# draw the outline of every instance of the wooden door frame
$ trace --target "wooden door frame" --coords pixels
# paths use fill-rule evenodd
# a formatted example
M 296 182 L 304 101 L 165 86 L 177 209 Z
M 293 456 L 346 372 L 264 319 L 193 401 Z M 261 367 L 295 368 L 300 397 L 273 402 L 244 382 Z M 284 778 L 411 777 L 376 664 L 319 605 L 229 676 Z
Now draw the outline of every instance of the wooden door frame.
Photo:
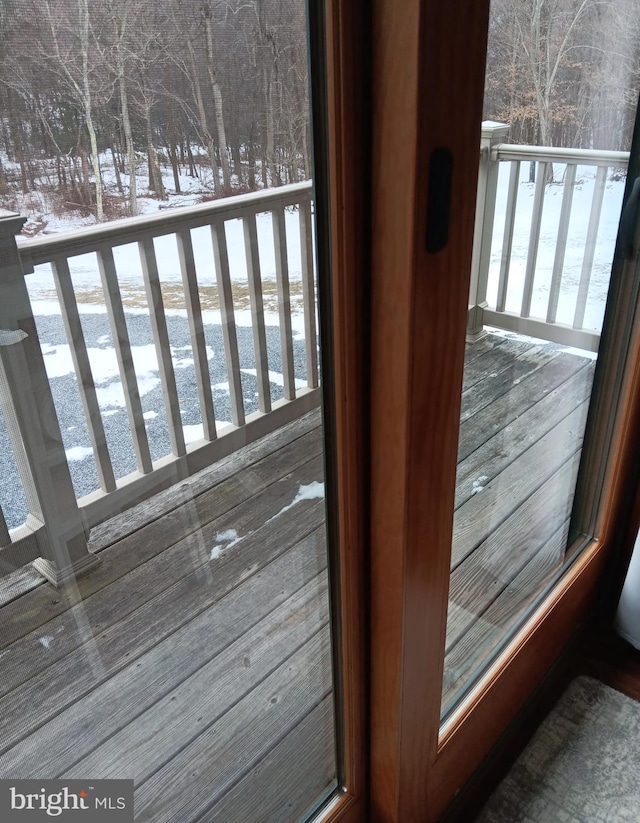
M 371 427 L 372 475 L 371 595 L 372 599 L 371 766 L 372 820 L 393 823 L 438 819 L 429 812 L 430 775 L 437 758 L 459 421 L 469 287 L 474 224 L 489 2 L 422 0 L 374 0 L 373 11 L 372 355 Z M 429 255 L 426 249 L 427 195 L 431 152 L 446 146 L 454 156 L 448 245 L 442 252 Z
M 438 820 L 565 648 L 595 599 L 623 514 L 625 485 L 633 473 L 633 444 L 640 435 L 640 351 L 637 346 L 628 362 L 608 463 L 598 540 L 592 540 L 548 597 L 469 694 L 439 735 L 460 402 L 476 189 L 489 1 L 437 0 L 373 0 L 372 129 L 371 499 L 371 819 L 376 823 L 412 823 Z M 445 251 L 430 256 L 425 248 L 426 205 L 431 151 L 446 146 L 455 156 L 449 241 Z
M 310 25 L 315 28 L 311 43 L 312 111 L 315 161 L 315 196 L 318 266 L 325 276 L 319 279 L 320 327 L 322 345 L 323 415 L 328 506 L 338 516 L 329 523 L 330 552 L 329 561 L 336 713 L 338 790 L 314 818 L 315 823 L 366 823 L 368 794 L 367 719 L 367 620 L 366 535 L 368 526 L 367 417 L 368 402 L 367 381 L 368 342 L 367 338 L 366 267 L 369 246 L 366 202 L 367 190 L 369 127 L 366 92 L 368 88 L 367 5 L 363 0 L 309 0 Z

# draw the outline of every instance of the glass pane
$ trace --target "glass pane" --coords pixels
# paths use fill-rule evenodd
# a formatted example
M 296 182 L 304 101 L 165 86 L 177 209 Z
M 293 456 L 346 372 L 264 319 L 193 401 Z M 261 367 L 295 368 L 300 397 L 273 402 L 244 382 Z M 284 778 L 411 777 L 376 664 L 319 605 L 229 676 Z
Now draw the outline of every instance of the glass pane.
M 445 667 L 442 706 L 445 717 L 476 681 L 565 566 L 569 525 L 625 184 L 640 77 L 632 69 L 640 53 L 640 32 L 630 3 L 616 0 L 603 4 L 540 0 L 493 0 L 491 12 L 470 307 L 462 399 Z
M 23 0 L 10 0 L 0 13 L 0 208 L 0 246 L 0 449 L 2 472 L 0 499 L 0 777 L 36 781 L 28 790 L 18 784 L 18 802 L 41 804 L 68 785 L 73 803 L 95 804 L 103 795 L 105 778 L 132 781 L 136 820 L 286 823 L 306 818 L 338 787 L 326 523 L 337 514 L 325 508 L 324 437 L 320 411 L 317 287 L 329 281 L 315 266 L 306 5 L 305 0 L 191 3 L 180 0 L 45 0 L 36 16 Z

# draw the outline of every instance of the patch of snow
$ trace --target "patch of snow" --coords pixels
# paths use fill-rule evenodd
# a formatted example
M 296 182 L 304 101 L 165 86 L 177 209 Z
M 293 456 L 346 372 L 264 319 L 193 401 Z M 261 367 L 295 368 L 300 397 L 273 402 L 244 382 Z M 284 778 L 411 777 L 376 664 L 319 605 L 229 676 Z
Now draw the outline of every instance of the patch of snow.
M 45 649 L 49 649 L 54 638 L 53 636 L 44 636 L 39 638 L 39 642 Z
M 75 462 L 80 461 L 93 454 L 93 449 L 90 447 L 76 446 L 65 450 L 66 457 L 69 462 Z
M 116 407 L 124 408 L 126 404 L 123 387 L 120 381 L 109 385 L 96 388 L 96 394 L 100 405 L 104 407 Z M 140 397 L 146 395 L 160 385 L 160 378 L 144 376 L 137 375 L 137 383 Z
M 173 359 L 173 365 L 175 369 L 186 368 L 194 365 L 194 359 L 186 357 L 187 358 Z
M 597 360 L 598 353 L 596 352 L 580 349 L 573 347 L 562 347 L 560 351 L 570 354 L 576 355 L 593 360 L 593 361 Z
M 324 482 L 313 481 L 312 483 L 304 485 L 300 485 L 296 495 L 291 503 L 284 507 L 276 514 L 269 518 L 266 522 L 270 522 L 292 508 L 299 503 L 306 500 L 323 499 L 325 495 L 324 486 Z
M 473 481 L 471 494 L 474 495 L 483 491 L 485 487 L 485 484 L 489 477 L 484 475 L 479 477 Z
M 150 410 L 143 413 L 143 418 L 147 420 L 151 420 L 156 418 L 158 417 L 158 413 L 156 411 Z
M 215 540 L 220 542 L 215 545 L 211 550 L 210 559 L 215 559 L 219 558 L 223 550 L 227 550 L 243 540 L 245 536 L 239 536 L 235 529 L 228 529 L 216 534 Z
M 27 337 L 27 333 L 21 330 L 0 330 L 0 346 L 7 346 L 15 344 L 21 341 Z
M 198 423 L 200 424 L 183 425 L 183 430 L 185 442 L 188 444 L 204 438 L 204 432 L 203 423 Z
M 234 529 L 227 529 L 227 530 L 217 533 L 215 537 L 216 541 L 224 542 L 235 541 L 238 539 L 238 532 Z
M 284 378 L 283 374 L 272 371 L 268 371 L 269 378 L 269 382 L 284 388 Z M 306 380 L 295 378 L 294 380 L 296 388 L 306 388 L 307 384 Z M 244 368 L 240 370 L 245 374 L 257 377 L 258 373 L 256 369 L 250 369 Z

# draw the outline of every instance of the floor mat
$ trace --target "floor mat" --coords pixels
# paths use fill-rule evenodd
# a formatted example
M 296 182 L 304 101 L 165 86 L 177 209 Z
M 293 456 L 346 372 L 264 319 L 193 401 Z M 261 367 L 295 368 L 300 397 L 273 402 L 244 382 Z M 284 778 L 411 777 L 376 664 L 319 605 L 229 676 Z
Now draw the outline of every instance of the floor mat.
M 527 747 L 486 804 L 476 823 L 612 823 L 619 821 L 638 823 L 640 819 L 640 704 L 591 678 L 581 677 L 573 681 L 561 699 L 537 731 Z

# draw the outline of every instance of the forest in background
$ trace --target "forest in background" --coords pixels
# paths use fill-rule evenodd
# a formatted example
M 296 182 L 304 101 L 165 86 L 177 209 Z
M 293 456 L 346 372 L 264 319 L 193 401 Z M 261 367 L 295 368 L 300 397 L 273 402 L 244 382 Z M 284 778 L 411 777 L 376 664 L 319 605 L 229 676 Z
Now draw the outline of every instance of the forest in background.
M 211 199 L 311 177 L 306 0 L 37 0 L 35 6 L 23 0 L 0 0 L 0 206 L 40 217 L 31 223 L 31 233 L 46 229 L 52 214 L 101 221 L 186 202 Z M 640 17 L 636 0 L 493 0 L 489 37 L 484 118 L 510 123 L 511 142 L 608 149 L 629 149 L 640 80 Z
M 303 0 L 38 0 L 35 7 L 21 0 L 0 0 L 0 204 L 9 209 L 20 205 L 20 196 L 39 190 L 48 194 L 53 208 L 93 214 L 98 221 L 139 213 L 140 194 L 166 201 L 169 189 L 180 195 L 184 176 L 201 180 L 202 200 L 300 180 L 311 177 L 307 56 L 306 6 Z
M 488 47 L 484 118 L 509 123 L 511 127 L 509 138 L 511 142 L 522 144 L 629 151 L 640 87 L 640 6 L 637 0 L 492 0 Z

